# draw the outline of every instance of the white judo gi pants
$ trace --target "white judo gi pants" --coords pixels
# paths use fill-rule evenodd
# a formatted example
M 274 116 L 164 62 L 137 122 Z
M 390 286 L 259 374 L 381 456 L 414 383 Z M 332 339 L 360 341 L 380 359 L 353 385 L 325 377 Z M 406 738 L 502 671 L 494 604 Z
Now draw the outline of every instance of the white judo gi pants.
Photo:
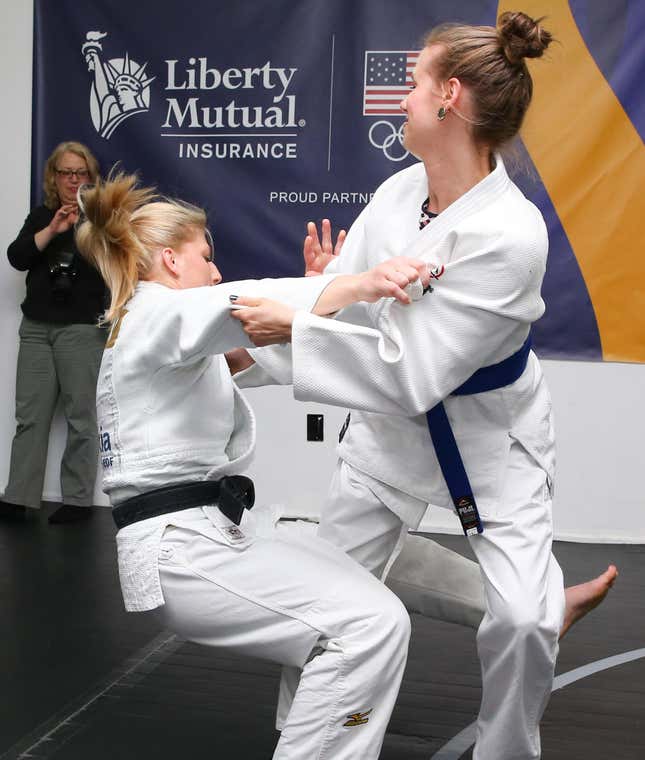
M 385 583 L 401 600 L 409 612 L 478 629 L 485 612 L 483 585 L 479 565 L 423 536 L 408 533 L 397 516 L 388 509 L 375 510 L 372 494 L 362 481 L 350 476 L 344 483 L 343 489 L 352 489 L 351 506 L 351 537 L 359 542 L 355 544 L 350 541 L 355 559 L 381 579 L 386 571 Z M 284 667 L 282 676 L 276 722 L 278 729 L 285 725 L 301 673 L 298 668 Z M 272 515 L 265 512 L 264 517 L 273 521 L 270 527 L 282 534 L 299 532 L 311 535 L 318 531 L 318 525 L 309 521 L 289 519 L 282 521 L 279 508 Z M 341 541 L 342 526 L 336 525 L 339 530 L 336 540 Z M 350 490 L 343 490 L 346 498 Z
M 410 629 L 409 616 L 398 599 L 371 575 L 335 547 L 313 536 L 247 537 L 242 540 L 229 540 L 227 519 L 219 527 L 204 517 L 195 517 L 195 524 L 166 528 L 160 548 L 159 567 L 165 605 L 158 610 L 164 625 L 185 639 L 303 669 L 289 714 L 273 757 L 280 760 L 367 760 L 378 757 L 405 667 Z
M 546 475 L 519 443 L 512 442 L 506 476 L 499 504 L 491 514 L 482 515 L 485 531 L 469 540 L 479 563 L 484 583 L 485 613 L 477 634 L 477 645 L 482 671 L 483 694 L 477 725 L 477 739 L 472 760 L 535 760 L 540 757 L 539 723 L 550 696 L 558 647 L 558 639 L 564 616 L 565 602 L 562 571 L 551 552 L 552 538 L 551 495 Z M 383 572 L 400 543 L 401 521 L 369 488 L 361 474 L 340 460 L 320 520 L 319 535 L 338 546 L 377 575 Z M 477 615 L 477 596 L 474 592 L 472 614 Z M 394 578 L 393 588 L 398 593 L 406 589 L 398 587 Z M 435 551 L 428 541 L 428 556 Z M 423 549 L 419 546 L 416 561 Z

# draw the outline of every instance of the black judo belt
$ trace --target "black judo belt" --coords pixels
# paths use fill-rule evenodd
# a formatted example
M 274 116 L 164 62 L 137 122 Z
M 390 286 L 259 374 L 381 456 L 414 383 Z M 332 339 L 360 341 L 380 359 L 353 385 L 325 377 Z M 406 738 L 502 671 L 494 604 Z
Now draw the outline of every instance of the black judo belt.
M 483 532 L 483 527 L 469 480 L 452 430 L 443 403 L 441 402 L 426 413 L 429 430 L 440 467 L 464 532 L 468 536 Z M 482 368 L 476 372 L 464 383 L 453 391 L 451 395 L 470 395 L 504 387 L 516 381 L 522 374 L 526 366 L 531 345 L 530 335 L 519 350 L 502 362 Z
M 249 477 L 236 475 L 225 477 L 217 481 L 203 481 L 173 485 L 150 491 L 127 500 L 112 509 L 112 514 L 116 525 L 119 529 L 136 522 L 160 515 L 205 505 L 214 505 L 231 521 L 239 525 L 245 509 L 251 509 L 255 498 L 253 482 Z

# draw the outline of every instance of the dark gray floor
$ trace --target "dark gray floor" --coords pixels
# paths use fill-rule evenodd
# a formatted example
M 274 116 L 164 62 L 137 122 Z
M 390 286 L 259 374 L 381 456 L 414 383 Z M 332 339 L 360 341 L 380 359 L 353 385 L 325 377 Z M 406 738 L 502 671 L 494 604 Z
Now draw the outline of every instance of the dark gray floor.
M 51 506 L 34 523 L 22 525 L 0 524 L 0 665 L 2 696 L 0 703 L 0 760 L 29 757 L 63 760 L 131 760 L 143 758 L 238 758 L 242 760 L 269 759 L 277 736 L 272 726 L 278 674 L 276 666 L 239 658 L 178 641 L 160 629 L 153 614 L 125 614 L 117 580 L 112 524 L 108 510 L 100 510 L 90 522 L 52 527 L 45 521 Z M 382 760 L 429 760 L 451 739 L 475 719 L 480 695 L 480 678 L 472 631 L 415 616 L 408 669 L 381 756 Z M 642 760 L 645 756 L 645 657 L 579 679 L 553 694 L 542 727 L 543 757 L 548 760 Z M 622 575 L 604 606 L 576 626 L 562 644 L 558 667 L 559 674 L 623 653 L 645 648 L 645 547 L 558 543 L 554 549 L 569 583 L 577 583 L 616 561 Z M 464 538 L 438 537 L 446 546 L 468 552 Z

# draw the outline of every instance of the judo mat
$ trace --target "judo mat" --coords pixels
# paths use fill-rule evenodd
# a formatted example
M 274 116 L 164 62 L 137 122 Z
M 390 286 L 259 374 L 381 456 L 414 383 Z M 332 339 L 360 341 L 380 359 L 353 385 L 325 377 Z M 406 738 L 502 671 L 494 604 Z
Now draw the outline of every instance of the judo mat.
M 30 524 L 0 523 L 0 690 L 0 760 L 49 757 L 58 760 L 139 760 L 150 757 L 161 760 L 190 755 L 192 760 L 235 757 L 241 760 L 268 760 L 278 738 L 273 726 L 279 667 L 186 643 L 161 628 L 154 613 L 129 614 L 124 611 L 117 576 L 113 526 L 108 509 L 99 509 L 91 520 L 69 525 L 49 525 L 45 519 L 55 505 L 50 505 Z M 556 542 L 554 549 L 569 585 L 589 578 L 614 561 L 621 575 L 605 603 L 573 628 L 561 644 L 554 691 L 541 725 L 544 760 L 641 760 L 645 755 L 645 545 L 593 545 Z M 409 662 L 381 755 L 381 760 L 457 760 L 471 758 L 474 725 L 482 689 L 473 630 L 413 615 Z M 457 536 L 432 536 L 444 545 L 470 556 L 467 540 Z

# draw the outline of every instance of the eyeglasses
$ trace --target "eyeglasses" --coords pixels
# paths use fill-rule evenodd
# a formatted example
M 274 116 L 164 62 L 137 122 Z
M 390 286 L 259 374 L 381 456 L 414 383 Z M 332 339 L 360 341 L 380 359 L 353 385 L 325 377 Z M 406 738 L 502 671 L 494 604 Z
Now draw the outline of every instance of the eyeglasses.
M 73 169 L 55 169 L 57 175 L 68 179 L 74 176 L 80 180 L 88 179 L 90 172 L 85 169 L 71 170 Z

